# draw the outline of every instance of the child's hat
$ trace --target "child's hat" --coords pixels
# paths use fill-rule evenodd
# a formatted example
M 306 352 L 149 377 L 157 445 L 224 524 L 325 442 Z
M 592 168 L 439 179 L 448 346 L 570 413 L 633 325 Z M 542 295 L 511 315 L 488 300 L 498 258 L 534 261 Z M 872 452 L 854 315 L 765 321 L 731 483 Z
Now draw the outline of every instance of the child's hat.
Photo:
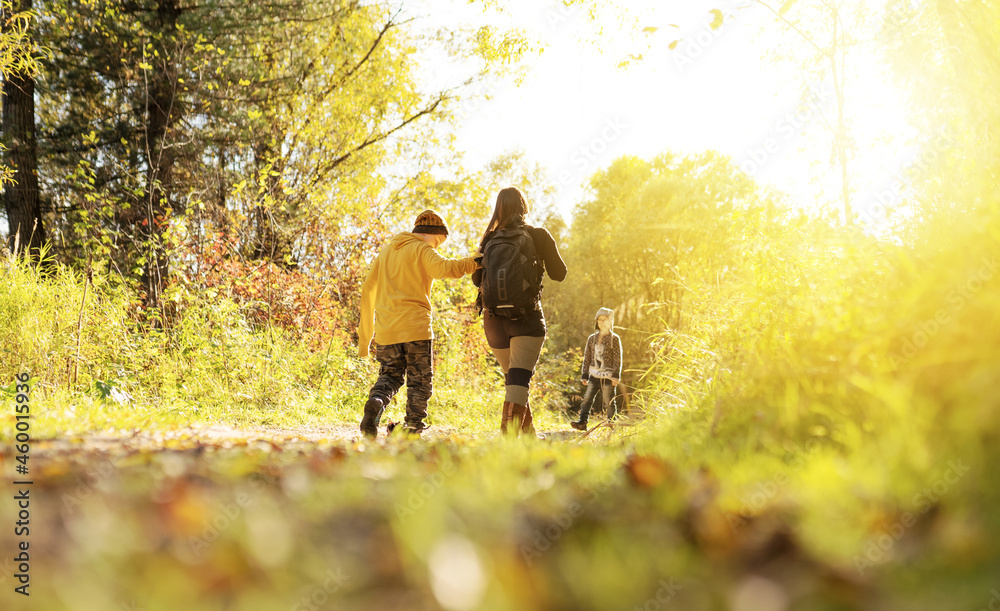
M 437 213 L 432 210 L 425 210 L 417 216 L 412 233 L 449 235 L 448 230 L 442 218 Z
M 599 331 L 599 327 L 597 323 L 597 319 L 601 316 L 606 316 L 613 321 L 614 317 L 614 311 L 609 308 L 601 307 L 595 315 L 595 329 Z

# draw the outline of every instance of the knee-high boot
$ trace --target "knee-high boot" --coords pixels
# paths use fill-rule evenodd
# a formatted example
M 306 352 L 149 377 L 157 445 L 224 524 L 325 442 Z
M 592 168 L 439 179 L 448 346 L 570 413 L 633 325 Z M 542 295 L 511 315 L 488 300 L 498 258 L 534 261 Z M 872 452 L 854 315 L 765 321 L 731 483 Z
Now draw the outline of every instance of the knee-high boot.
M 544 439 L 544 435 L 536 433 L 533 423 L 533 417 L 529 403 L 523 406 L 516 404 L 512 404 L 512 410 L 513 416 L 512 420 L 515 427 L 514 432 L 517 436 L 523 434 L 531 438 Z
M 512 427 L 511 433 L 516 436 L 519 436 L 522 430 L 526 417 L 526 406 L 510 402 L 510 417 L 509 422 L 511 423 Z
M 532 435 L 536 434 L 533 424 L 533 418 L 530 406 L 530 402 L 526 402 L 524 409 L 524 414 L 520 428 L 520 432 L 526 433 Z
M 502 433 L 506 434 L 508 431 L 508 423 L 513 419 L 512 408 L 514 404 L 510 402 L 505 401 L 503 405 L 500 428 Z

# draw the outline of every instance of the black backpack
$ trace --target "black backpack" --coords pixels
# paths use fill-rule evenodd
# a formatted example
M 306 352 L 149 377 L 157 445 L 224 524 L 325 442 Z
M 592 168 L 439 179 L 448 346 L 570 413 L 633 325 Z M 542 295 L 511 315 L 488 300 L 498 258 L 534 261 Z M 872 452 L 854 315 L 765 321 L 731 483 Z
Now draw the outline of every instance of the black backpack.
M 535 309 L 541 295 L 543 266 L 537 257 L 533 239 L 524 227 L 498 229 L 486 244 L 482 261 L 483 273 L 481 285 L 482 305 L 496 315 L 516 320 Z

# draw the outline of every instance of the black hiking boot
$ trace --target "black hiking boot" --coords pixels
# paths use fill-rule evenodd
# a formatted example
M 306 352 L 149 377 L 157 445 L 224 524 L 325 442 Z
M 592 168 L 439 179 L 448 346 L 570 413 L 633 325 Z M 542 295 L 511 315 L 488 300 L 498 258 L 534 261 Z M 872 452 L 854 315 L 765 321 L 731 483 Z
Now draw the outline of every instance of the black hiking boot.
M 377 438 L 379 421 L 383 411 L 384 405 L 382 399 L 378 397 L 370 397 L 364 406 L 364 415 L 360 424 L 360 430 L 365 437 L 372 440 Z
M 570 426 L 576 430 L 585 431 L 588 429 L 588 423 L 581 421 L 574 421 L 570 422 Z

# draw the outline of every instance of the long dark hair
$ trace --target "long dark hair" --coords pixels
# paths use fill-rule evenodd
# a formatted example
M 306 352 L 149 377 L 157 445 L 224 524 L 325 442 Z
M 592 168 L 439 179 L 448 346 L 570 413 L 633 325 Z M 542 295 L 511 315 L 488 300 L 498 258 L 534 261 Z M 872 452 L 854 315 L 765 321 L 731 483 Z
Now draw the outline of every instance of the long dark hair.
M 508 187 L 501 190 L 498 194 L 494 211 L 492 217 L 488 223 L 479 247 L 484 247 L 487 240 L 494 231 L 509 224 L 515 220 L 523 220 L 528 211 L 528 207 L 520 190 L 515 187 Z

